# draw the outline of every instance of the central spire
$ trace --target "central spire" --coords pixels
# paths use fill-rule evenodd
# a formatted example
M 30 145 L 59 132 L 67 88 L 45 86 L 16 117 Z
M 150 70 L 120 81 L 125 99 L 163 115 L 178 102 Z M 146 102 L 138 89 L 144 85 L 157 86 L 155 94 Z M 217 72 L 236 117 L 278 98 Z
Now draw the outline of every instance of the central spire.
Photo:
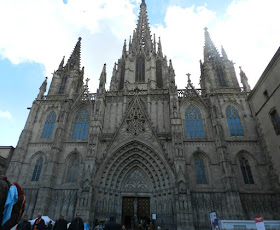
M 139 16 L 136 30 L 134 34 L 133 35 L 133 44 L 134 50 L 139 51 L 141 50 L 147 52 L 151 51 L 153 48 L 150 29 L 148 21 L 147 13 L 146 9 L 146 5 L 145 0 L 142 0 L 142 2 L 140 6 L 140 12 Z

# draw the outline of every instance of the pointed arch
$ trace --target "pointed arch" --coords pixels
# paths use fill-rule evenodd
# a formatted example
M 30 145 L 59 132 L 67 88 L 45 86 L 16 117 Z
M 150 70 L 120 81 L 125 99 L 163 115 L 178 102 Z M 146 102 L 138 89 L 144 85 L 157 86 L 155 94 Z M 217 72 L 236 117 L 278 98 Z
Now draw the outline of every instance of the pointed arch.
M 186 131 L 186 135 L 188 138 L 205 137 L 201 113 L 197 106 L 193 105 L 191 105 L 187 107 L 185 111 L 185 119 Z
M 226 109 L 226 116 L 231 136 L 244 136 L 244 135 L 240 119 L 237 109 L 231 105 L 228 105 Z
M 32 176 L 31 181 L 39 181 L 39 180 L 41 173 L 43 165 L 43 157 L 39 157 L 36 162 L 34 168 Z
M 104 161 L 98 173 L 100 176 L 100 186 L 107 189 L 114 190 L 121 190 L 123 185 L 126 180 L 129 173 L 134 171 L 134 169 L 137 169 L 149 178 L 149 182 L 150 186 L 148 186 L 149 191 L 152 191 L 156 189 L 166 189 L 170 187 L 173 180 L 174 176 L 169 168 L 169 164 L 156 152 L 152 149 L 143 143 L 135 140 L 122 145 L 117 149 L 113 153 L 106 161 Z
M 239 160 L 240 168 L 243 178 L 245 184 L 255 184 L 254 181 L 252 173 L 250 164 L 249 163 L 248 159 L 243 156 L 242 156 L 238 158 L 240 159 Z
M 162 62 L 159 58 L 156 62 L 156 81 L 157 87 L 161 88 L 163 87 L 163 83 L 162 70 Z
M 216 72 L 218 81 L 220 86 L 225 87 L 227 87 L 227 83 L 225 77 L 225 71 L 224 71 L 222 66 L 219 64 L 216 66 Z
M 77 115 L 75 119 L 75 122 L 72 135 L 72 139 L 87 139 L 88 128 L 89 124 L 89 114 L 87 110 L 83 109 Z
M 121 68 L 120 75 L 119 90 L 122 90 L 124 86 L 124 82 L 125 68 L 125 64 L 124 60 L 121 64 L 121 66 L 120 70 Z
M 68 75 L 66 74 L 64 74 L 61 80 L 61 83 L 59 89 L 58 94 L 63 94 L 64 92 L 64 91 L 68 77 Z
M 77 182 L 79 178 L 78 178 L 81 162 L 82 164 L 82 158 L 80 153 L 75 149 L 75 150 L 68 155 L 65 161 L 66 165 L 65 169 L 64 180 L 67 183 L 75 183 Z
M 46 119 L 43 131 L 41 137 L 42 139 L 47 138 L 45 139 L 51 138 L 52 134 L 56 119 L 56 114 L 53 110 L 52 112 L 50 112 Z
M 205 168 L 205 163 L 203 158 L 199 156 L 196 156 L 195 159 L 195 166 L 196 176 L 196 180 L 197 184 L 207 184 Z
M 77 182 L 78 171 L 79 167 L 79 159 L 77 155 L 75 156 L 71 159 L 71 161 L 69 165 L 69 173 L 67 182 L 75 182 L 73 183 Z
M 145 59 L 143 55 L 141 55 L 137 57 L 136 62 L 135 80 L 136 83 L 141 83 L 145 82 Z

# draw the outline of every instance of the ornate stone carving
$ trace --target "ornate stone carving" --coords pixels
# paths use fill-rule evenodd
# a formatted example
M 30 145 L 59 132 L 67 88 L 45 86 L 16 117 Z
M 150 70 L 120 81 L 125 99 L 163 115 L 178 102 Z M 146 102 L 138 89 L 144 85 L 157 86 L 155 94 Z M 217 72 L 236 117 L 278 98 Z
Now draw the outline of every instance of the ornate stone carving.
M 145 131 L 145 118 L 139 106 L 135 105 L 134 106 L 131 110 L 129 115 L 128 116 L 126 121 L 127 125 L 126 131 L 131 132 L 135 135 L 137 135 L 141 132 Z
M 146 180 L 142 173 L 137 169 L 130 173 L 130 175 L 128 177 L 126 182 L 124 186 L 125 189 L 134 190 L 142 190 L 148 188 L 148 185 L 146 184 Z

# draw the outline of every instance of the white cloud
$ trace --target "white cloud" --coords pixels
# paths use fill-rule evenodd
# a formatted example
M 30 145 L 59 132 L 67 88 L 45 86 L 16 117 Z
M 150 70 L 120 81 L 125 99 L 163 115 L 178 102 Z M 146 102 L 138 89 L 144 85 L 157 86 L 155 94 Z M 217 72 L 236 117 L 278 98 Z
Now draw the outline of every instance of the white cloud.
M 1 111 L 0 109 L 0 118 L 6 118 L 11 119 L 12 117 L 11 113 L 8 111 Z
M 51 0 L 15 0 L 11 1 L 0 1 L 0 18 L 1 22 L 0 29 L 4 34 L 0 38 L 0 56 L 7 58 L 15 64 L 27 60 L 41 63 L 46 67 L 46 76 L 51 77 L 51 72 L 58 67 L 60 61 L 64 55 L 68 58 L 79 36 L 83 37 L 82 44 L 82 63 L 85 67 L 85 77 L 91 78 L 90 86 L 93 92 L 97 88 L 98 80 L 103 64 L 107 62 L 108 84 L 110 80 L 113 63 L 120 57 L 121 53 L 123 40 L 128 38 L 132 33 L 138 14 L 140 0 L 100 0 L 96 1 L 88 0 L 72 0 L 65 4 L 61 1 Z M 222 17 L 217 17 L 215 12 L 207 9 L 207 5 L 196 7 L 184 8 L 177 6 L 170 6 L 167 11 L 165 19 L 166 26 L 158 25 L 151 25 L 153 33 L 162 38 L 163 51 L 172 61 L 177 76 L 176 80 L 179 88 L 185 87 L 186 78 L 185 74 L 190 72 L 194 83 L 198 86 L 200 73 L 199 60 L 203 58 L 204 33 L 203 28 L 208 27 L 212 38 L 218 49 L 223 45 L 230 59 L 237 63 L 236 68 L 241 64 L 249 79 L 249 81 L 253 86 L 279 46 L 280 36 L 277 23 L 277 17 L 280 6 L 280 0 L 267 0 L 264 5 L 263 0 L 243 0 L 233 2 L 228 8 L 226 14 Z

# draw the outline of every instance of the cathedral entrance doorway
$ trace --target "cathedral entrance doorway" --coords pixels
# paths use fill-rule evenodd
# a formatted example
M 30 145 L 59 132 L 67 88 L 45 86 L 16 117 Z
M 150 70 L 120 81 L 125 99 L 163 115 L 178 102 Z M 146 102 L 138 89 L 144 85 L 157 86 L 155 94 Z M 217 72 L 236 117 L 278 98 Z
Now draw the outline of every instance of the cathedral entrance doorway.
M 150 223 L 150 198 L 146 197 L 123 197 L 122 202 L 122 222 L 126 227 L 128 229 L 136 229 L 136 226 L 139 224 L 145 225 Z

